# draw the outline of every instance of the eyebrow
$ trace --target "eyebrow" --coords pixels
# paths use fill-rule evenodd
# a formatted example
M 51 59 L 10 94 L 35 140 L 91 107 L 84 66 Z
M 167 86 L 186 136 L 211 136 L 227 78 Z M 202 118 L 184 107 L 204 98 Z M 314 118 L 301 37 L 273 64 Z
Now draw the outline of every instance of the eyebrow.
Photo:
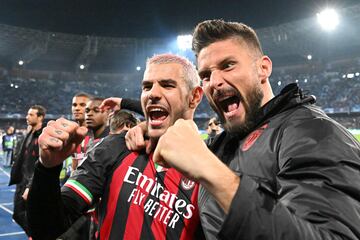
M 229 56 L 227 57 L 218 63 L 219 66 L 221 66 L 230 61 L 235 61 L 233 57 L 231 56 Z
M 229 56 L 225 58 L 219 62 L 216 63 L 216 67 L 222 66 L 226 63 L 230 61 L 236 61 L 232 59 L 235 59 L 231 56 Z M 198 72 L 199 76 L 200 76 L 209 72 L 210 72 L 210 68 L 207 68 L 203 69 L 199 69 Z
M 159 84 L 170 84 L 168 83 L 173 84 L 177 84 L 177 81 L 172 79 L 162 79 L 157 81 L 161 83 Z M 142 83 L 142 85 L 150 84 L 154 82 L 150 80 L 143 80 Z

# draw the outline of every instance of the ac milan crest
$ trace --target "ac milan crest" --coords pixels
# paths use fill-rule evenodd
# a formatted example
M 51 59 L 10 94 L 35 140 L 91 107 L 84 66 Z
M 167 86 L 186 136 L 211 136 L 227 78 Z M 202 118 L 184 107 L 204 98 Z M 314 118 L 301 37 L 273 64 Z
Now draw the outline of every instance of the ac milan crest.
M 268 124 L 266 124 L 264 125 L 258 129 L 249 134 L 244 143 L 242 146 L 242 151 L 246 151 L 250 149 L 251 147 L 255 142 L 261 135 L 263 132 L 268 126 Z
M 185 190 L 190 190 L 195 186 L 195 182 L 184 177 L 182 177 L 181 180 L 181 187 Z

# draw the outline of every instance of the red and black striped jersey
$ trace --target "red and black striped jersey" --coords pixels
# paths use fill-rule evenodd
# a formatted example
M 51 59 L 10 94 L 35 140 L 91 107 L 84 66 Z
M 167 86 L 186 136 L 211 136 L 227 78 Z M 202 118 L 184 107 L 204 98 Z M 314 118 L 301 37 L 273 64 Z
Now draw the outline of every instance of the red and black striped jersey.
M 202 231 L 200 225 L 197 200 L 198 194 L 198 184 L 186 178 L 174 169 L 167 169 L 156 165 L 152 160 L 152 156 L 141 153 L 129 152 L 125 145 L 123 135 L 111 135 L 98 143 L 96 147 L 88 153 L 86 161 L 79 167 L 75 173 L 67 182 L 62 189 L 62 195 L 73 199 L 81 210 L 86 210 L 101 199 L 99 206 L 100 239 L 197 239 L 202 237 Z

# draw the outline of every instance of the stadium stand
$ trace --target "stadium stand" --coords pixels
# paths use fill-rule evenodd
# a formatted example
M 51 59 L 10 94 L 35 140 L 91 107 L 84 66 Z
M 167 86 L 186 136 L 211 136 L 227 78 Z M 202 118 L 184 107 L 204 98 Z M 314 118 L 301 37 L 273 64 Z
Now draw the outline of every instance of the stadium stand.
M 135 70 L 136 66 L 143 69 L 146 58 L 156 53 L 169 51 L 184 55 L 194 61 L 193 53 L 189 50 L 180 52 L 170 46 L 169 39 L 159 38 L 119 38 L 95 36 L 90 36 L 44 31 L 0 24 L 0 87 L 2 95 L 0 102 L 0 126 L 5 126 L 24 118 L 27 108 L 33 104 L 43 104 L 48 110 L 48 118 L 55 118 L 63 115 L 70 117 L 67 106 L 74 94 L 79 91 L 84 91 L 94 95 L 105 97 L 116 96 L 135 98 L 140 97 L 140 82 L 143 74 L 142 70 Z M 287 84 L 291 82 L 298 82 L 301 87 L 317 97 L 317 103 L 329 114 L 342 114 L 341 118 L 351 117 L 345 121 L 358 125 L 356 120 L 360 111 L 360 79 L 359 75 L 360 67 L 360 31 L 357 24 L 360 17 L 360 4 L 356 4 L 340 10 L 340 14 L 347 16 L 347 26 L 339 29 L 336 34 L 342 38 L 323 34 L 314 23 L 314 18 L 310 18 L 259 29 L 258 33 L 265 52 L 273 60 L 275 68 L 270 80 L 276 94 Z M 196 111 L 196 118 L 206 121 L 214 115 L 205 99 Z M 310 52 L 313 56 L 311 61 L 305 58 Z M 78 67 L 84 65 L 83 70 Z M 21 66 L 19 60 L 23 61 Z

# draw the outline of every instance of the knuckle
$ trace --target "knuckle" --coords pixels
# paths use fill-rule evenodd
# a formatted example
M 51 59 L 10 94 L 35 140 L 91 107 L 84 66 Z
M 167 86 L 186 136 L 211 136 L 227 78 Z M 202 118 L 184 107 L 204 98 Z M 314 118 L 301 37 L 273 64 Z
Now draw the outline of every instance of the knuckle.
M 51 126 L 55 124 L 55 121 L 54 120 L 50 120 L 47 124 L 47 126 Z

